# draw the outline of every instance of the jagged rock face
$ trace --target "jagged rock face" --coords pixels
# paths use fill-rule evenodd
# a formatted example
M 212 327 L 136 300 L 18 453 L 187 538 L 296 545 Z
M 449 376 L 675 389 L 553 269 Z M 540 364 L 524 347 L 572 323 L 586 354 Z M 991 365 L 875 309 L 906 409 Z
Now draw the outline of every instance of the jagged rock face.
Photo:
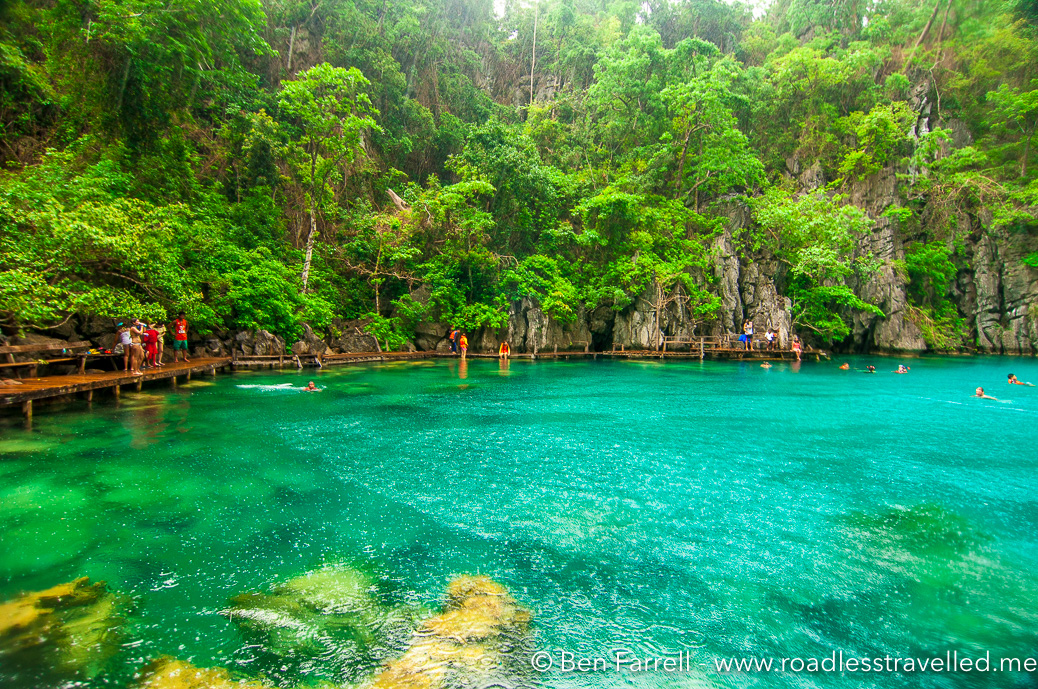
M 738 220 L 734 220 L 714 242 L 713 251 L 715 256 L 714 271 L 717 293 L 721 301 L 721 305 L 717 321 L 712 329 L 713 335 L 725 332 L 735 332 L 741 330 L 743 305 L 740 290 L 741 264 L 734 245 L 732 233 Z
M 556 347 L 560 351 L 583 351 L 586 345 L 590 350 L 592 337 L 584 310 L 580 307 L 573 322 L 562 322 L 545 314 L 536 301 L 529 298 L 524 298 L 510 306 L 508 329 L 505 333 L 491 331 L 480 334 L 479 346 L 486 351 L 496 351 L 502 339 L 507 340 L 513 352 L 531 353 L 535 351 L 554 351 Z
M 657 322 L 657 305 L 666 301 L 668 297 L 675 296 L 675 292 L 659 295 L 655 287 L 650 286 L 629 306 L 616 314 L 612 327 L 613 342 L 626 348 L 637 349 L 656 349 L 662 346 L 664 336 L 677 337 L 681 339 L 689 339 L 695 335 L 697 325 L 685 305 L 680 299 L 664 304 L 659 313 Z
M 859 284 L 850 283 L 860 298 L 878 306 L 886 317 L 865 313 L 852 314 L 852 335 L 856 349 L 887 351 L 921 351 L 927 348 L 920 329 L 907 318 L 908 299 L 906 293 L 907 282 L 904 276 L 895 269 L 894 261 L 904 260 L 904 248 L 893 219 L 882 215 L 889 206 L 898 204 L 897 181 L 893 169 L 885 169 L 850 186 L 850 202 L 865 211 L 875 222 L 871 232 L 859 238 L 855 253 L 856 258 L 870 255 L 881 263 L 879 270 Z
M 338 336 L 331 339 L 329 343 L 332 350 L 342 353 L 375 352 L 379 350 L 379 345 L 374 337 L 363 330 L 367 322 L 358 319 L 348 320 L 334 319 L 332 323 L 333 332 L 337 332 Z
M 779 346 L 785 348 L 790 345 L 792 338 L 792 330 L 791 301 L 777 293 L 775 278 L 779 268 L 777 260 L 763 260 L 756 262 L 751 262 L 743 267 L 741 273 L 743 311 L 744 315 L 743 321 L 748 320 L 753 322 L 755 338 L 762 339 L 769 329 L 777 330 Z M 742 330 L 741 322 L 729 332 L 738 332 Z
M 978 348 L 987 352 L 1005 354 L 1038 354 L 1038 270 L 1023 263 L 1023 258 L 1033 251 L 1038 244 L 1033 233 L 1000 230 L 984 230 L 974 243 L 971 263 L 974 267 L 971 290 L 967 294 L 971 326 L 975 331 Z
M 448 328 L 446 324 L 440 323 L 423 322 L 415 326 L 415 344 L 417 349 L 421 351 L 449 351 L 449 344 L 447 340 Z
M 233 339 L 235 349 L 242 354 L 262 356 L 273 355 L 280 355 L 285 353 L 285 340 L 265 330 L 257 330 L 255 331 L 243 331 L 236 334 Z
M 308 323 L 302 326 L 304 331 L 302 338 L 293 344 L 291 350 L 292 354 L 297 355 L 318 355 L 322 356 L 333 353 L 324 340 L 315 333 Z

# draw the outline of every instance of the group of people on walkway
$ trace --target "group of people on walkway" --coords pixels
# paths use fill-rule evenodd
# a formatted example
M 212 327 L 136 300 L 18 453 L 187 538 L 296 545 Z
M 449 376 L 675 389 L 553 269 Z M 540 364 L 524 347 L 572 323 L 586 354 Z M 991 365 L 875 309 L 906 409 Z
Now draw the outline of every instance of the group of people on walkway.
M 738 341 L 743 343 L 746 351 L 751 351 L 753 347 L 753 340 L 755 332 L 752 320 L 746 320 L 743 325 L 743 334 L 739 336 Z M 765 334 L 766 351 L 777 351 L 781 349 L 780 334 L 777 329 L 769 328 Z M 798 336 L 794 335 L 791 342 L 790 351 L 795 353 L 798 361 L 800 361 L 803 348 L 802 342 Z
M 467 356 L 468 344 L 468 339 L 466 334 L 448 325 L 448 339 L 451 353 L 456 354 L 460 354 L 463 359 Z
M 466 333 L 448 325 L 447 336 L 451 354 L 459 354 L 463 358 L 467 358 L 468 344 L 468 339 Z M 499 347 L 498 354 L 500 358 L 509 358 L 511 353 L 508 341 L 502 341 Z
M 188 352 L 188 324 L 184 312 L 180 312 L 175 320 L 167 325 L 154 322 L 148 323 L 134 317 L 127 326 L 122 322 L 117 323 L 116 346 L 122 347 L 124 370 L 134 375 L 142 375 L 142 368 L 155 368 L 163 366 L 164 342 L 167 330 L 173 332 L 173 343 L 174 363 L 179 362 L 181 351 L 185 362 L 189 361 Z

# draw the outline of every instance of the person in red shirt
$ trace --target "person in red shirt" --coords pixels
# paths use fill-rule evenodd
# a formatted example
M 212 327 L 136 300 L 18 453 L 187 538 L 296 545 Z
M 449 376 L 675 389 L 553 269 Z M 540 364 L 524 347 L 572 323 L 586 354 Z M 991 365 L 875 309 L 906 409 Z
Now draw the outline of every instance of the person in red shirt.
M 184 361 L 188 362 L 188 340 L 187 336 L 188 322 L 186 321 L 184 312 L 180 312 L 175 320 L 172 324 L 174 352 L 174 362 L 179 362 L 179 352 L 182 350 L 184 354 Z
M 157 358 L 159 334 L 154 324 L 149 324 L 144 333 L 143 341 L 144 341 L 147 359 L 149 366 L 153 367 L 157 366 Z

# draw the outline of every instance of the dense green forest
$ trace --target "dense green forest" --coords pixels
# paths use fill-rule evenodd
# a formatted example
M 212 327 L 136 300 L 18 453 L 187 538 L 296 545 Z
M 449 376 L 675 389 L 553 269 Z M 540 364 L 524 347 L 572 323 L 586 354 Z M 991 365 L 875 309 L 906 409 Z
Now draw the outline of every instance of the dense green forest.
M 856 317 L 885 318 L 886 305 L 862 287 L 883 270 L 897 276 L 907 299 L 904 309 L 931 346 L 955 348 L 979 337 L 955 285 L 974 259 L 967 246 L 979 232 L 1023 239 L 1032 248 L 1011 263 L 1036 281 L 1038 189 L 1038 7 L 1032 1 L 780 0 L 763 9 L 711 0 L 547 0 L 531 3 L 451 0 L 7 0 L 0 7 L 0 325 L 8 335 L 66 322 L 72 315 L 166 317 L 183 309 L 199 332 L 265 328 L 291 339 L 308 323 L 321 332 L 336 318 L 364 318 L 370 331 L 399 346 L 424 322 L 448 322 L 470 331 L 505 327 L 511 303 L 529 296 L 552 318 L 567 323 L 597 309 L 624 310 L 642 294 L 657 294 L 657 306 L 679 300 L 688 319 L 707 328 L 721 322 L 718 237 L 725 233 L 743 264 L 766 258 L 797 333 L 836 344 L 850 335 Z M 896 227 L 899 247 L 894 258 L 875 255 L 865 240 L 879 223 Z M 854 199 L 882 179 L 894 180 L 891 202 L 877 211 Z

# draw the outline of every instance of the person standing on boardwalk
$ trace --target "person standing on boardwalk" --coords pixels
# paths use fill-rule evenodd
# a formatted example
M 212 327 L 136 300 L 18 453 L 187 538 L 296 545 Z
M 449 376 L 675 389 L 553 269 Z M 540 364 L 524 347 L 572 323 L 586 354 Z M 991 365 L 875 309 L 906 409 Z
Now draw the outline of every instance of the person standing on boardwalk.
M 156 366 L 163 366 L 164 346 L 164 340 L 166 332 L 166 326 L 162 324 L 156 324 L 156 329 L 158 333 L 157 352 L 156 360 L 157 362 Z
M 179 362 L 179 352 L 183 349 L 184 359 L 185 362 L 191 361 L 188 357 L 188 339 L 187 335 L 188 327 L 188 322 L 186 321 L 184 312 L 179 312 L 176 320 L 172 323 L 172 327 L 174 336 L 174 363 Z
M 465 358 L 467 354 L 468 344 L 467 336 L 463 333 L 461 333 L 459 339 L 459 344 L 462 358 Z
M 124 326 L 123 323 L 118 323 L 117 337 L 118 343 L 122 346 L 124 362 L 124 372 L 130 372 L 131 339 L 128 327 Z
M 131 373 L 134 375 L 141 375 L 141 367 L 143 363 L 144 355 L 144 351 L 141 344 L 144 333 L 143 325 L 139 319 L 135 319 L 129 329 L 131 354 L 130 355 L 130 361 Z
M 450 348 L 451 354 L 458 354 L 458 337 L 459 333 L 457 329 L 449 326 L 448 329 L 448 337 Z
M 159 333 L 154 324 L 149 324 L 144 333 L 144 345 L 148 364 L 151 368 L 157 366 L 156 360 L 158 352 Z
M 750 351 L 752 348 L 753 328 L 753 324 L 752 320 L 747 320 L 743 325 L 744 334 L 740 337 L 740 341 L 745 342 L 746 351 Z

